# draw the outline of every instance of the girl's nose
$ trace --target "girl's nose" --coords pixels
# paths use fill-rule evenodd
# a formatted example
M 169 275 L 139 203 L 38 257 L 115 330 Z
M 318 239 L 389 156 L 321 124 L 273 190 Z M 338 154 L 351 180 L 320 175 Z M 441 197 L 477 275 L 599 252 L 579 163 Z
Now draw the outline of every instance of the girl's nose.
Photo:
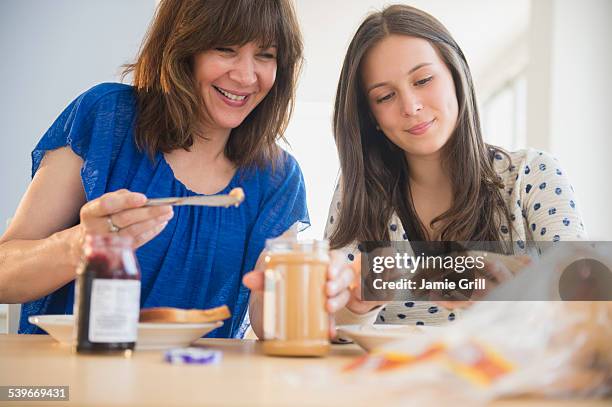
M 423 107 L 422 103 L 418 97 L 414 94 L 405 91 L 401 98 L 401 114 L 407 117 L 416 115 Z

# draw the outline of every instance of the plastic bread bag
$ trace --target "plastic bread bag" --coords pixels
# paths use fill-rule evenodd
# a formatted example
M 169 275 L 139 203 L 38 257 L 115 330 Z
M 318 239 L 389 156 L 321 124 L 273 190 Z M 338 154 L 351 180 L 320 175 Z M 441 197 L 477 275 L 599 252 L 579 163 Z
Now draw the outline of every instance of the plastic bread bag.
M 560 301 L 562 297 L 578 298 L 587 291 L 600 299 L 603 284 L 605 290 L 609 289 L 605 279 L 594 288 L 567 277 L 568 266 L 581 259 L 592 259 L 612 269 L 612 250 L 606 245 L 578 244 L 549 249 L 544 255 L 511 281 L 498 287 L 489 297 L 496 300 L 475 303 L 463 313 L 463 318 L 431 335 L 412 337 L 385 345 L 347 367 L 348 371 L 374 382 L 387 392 L 404 393 L 408 399 L 481 402 L 486 402 L 496 398 L 527 395 L 539 397 L 570 398 L 603 397 L 612 396 L 612 301 Z M 562 287 L 568 281 L 573 284 L 573 290 Z

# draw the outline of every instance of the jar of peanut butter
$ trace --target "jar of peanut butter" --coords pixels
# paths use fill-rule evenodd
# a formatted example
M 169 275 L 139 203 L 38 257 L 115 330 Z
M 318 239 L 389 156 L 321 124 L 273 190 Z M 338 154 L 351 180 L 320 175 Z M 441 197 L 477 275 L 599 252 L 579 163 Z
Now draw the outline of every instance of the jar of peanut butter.
M 326 300 L 325 287 L 330 259 L 327 241 L 298 241 L 291 239 L 275 239 L 266 241 L 264 304 L 263 318 L 264 336 L 263 350 L 267 355 L 290 356 L 323 356 L 329 351 L 329 316 L 326 310 Z

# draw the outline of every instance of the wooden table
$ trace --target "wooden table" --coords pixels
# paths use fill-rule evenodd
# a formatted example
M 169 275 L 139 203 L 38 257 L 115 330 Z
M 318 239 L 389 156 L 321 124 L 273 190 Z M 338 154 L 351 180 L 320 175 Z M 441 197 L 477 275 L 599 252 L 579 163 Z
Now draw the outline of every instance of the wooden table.
M 355 345 L 334 345 L 331 354 L 325 358 L 289 358 L 269 357 L 261 354 L 261 343 L 251 340 L 202 339 L 196 344 L 223 351 L 223 359 L 218 365 L 172 365 L 163 361 L 163 354 L 159 351 L 138 351 L 131 357 L 74 355 L 70 348 L 60 345 L 45 335 L 0 335 L 0 385 L 70 386 L 70 402 L 18 402 L 11 405 L 24 406 L 62 405 L 95 406 L 128 405 L 133 406 L 182 406 L 195 405 L 226 406 L 367 406 L 384 407 L 393 401 L 371 389 L 338 388 L 327 379 L 341 375 L 340 369 L 364 352 Z M 566 401 L 506 400 L 492 403 L 496 406 L 609 406 L 611 401 Z

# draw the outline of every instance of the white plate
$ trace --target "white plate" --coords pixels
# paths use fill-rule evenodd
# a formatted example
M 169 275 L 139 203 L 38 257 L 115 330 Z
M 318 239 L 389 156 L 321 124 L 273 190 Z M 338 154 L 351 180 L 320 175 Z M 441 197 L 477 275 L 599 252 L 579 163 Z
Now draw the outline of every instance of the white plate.
M 403 325 L 377 324 L 375 325 L 342 325 L 337 327 L 337 332 L 341 335 L 349 338 L 366 350 L 370 351 L 391 342 L 409 338 L 416 335 L 419 336 L 430 334 L 440 329 L 439 327 L 423 326 Z
M 166 323 L 138 323 L 138 337 L 136 349 L 141 350 L 155 350 L 186 346 L 198 339 L 202 336 L 223 325 L 222 320 L 217 322 L 205 323 L 176 324 Z M 29 322 L 40 327 L 61 344 L 70 346 L 73 342 L 73 337 L 74 319 L 73 315 L 40 315 L 27 318 Z

